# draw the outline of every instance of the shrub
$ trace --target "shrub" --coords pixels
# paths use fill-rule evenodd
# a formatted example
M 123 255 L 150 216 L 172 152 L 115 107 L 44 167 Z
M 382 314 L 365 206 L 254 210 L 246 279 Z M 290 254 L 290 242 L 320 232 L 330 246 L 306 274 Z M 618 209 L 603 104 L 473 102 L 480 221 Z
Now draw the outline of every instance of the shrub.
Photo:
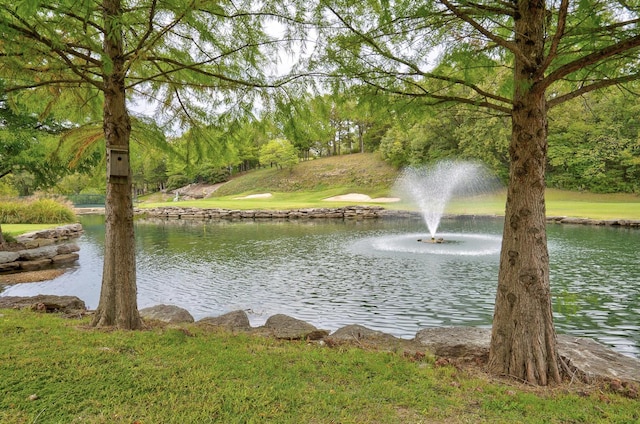
M 44 199 L 37 199 L 4 201 L 0 203 L 0 222 L 10 224 L 51 224 L 75 222 L 76 218 L 75 214 L 71 206 L 62 200 L 46 198 Z
M 209 165 L 202 165 L 197 168 L 194 176 L 194 180 L 199 183 L 204 183 L 213 184 L 228 181 L 230 174 L 228 170 L 223 168 L 216 167 Z
M 173 175 L 169 177 L 168 178 L 166 188 L 168 190 L 173 190 L 187 185 L 192 182 L 187 176 L 183 175 Z

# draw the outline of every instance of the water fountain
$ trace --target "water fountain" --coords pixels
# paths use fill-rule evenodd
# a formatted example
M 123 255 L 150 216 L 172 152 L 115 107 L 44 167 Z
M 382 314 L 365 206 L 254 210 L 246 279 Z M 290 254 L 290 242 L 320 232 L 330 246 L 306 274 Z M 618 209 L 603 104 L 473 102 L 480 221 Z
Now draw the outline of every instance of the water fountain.
M 430 167 L 411 167 L 404 169 L 396 183 L 395 187 L 403 199 L 415 203 L 421 212 L 430 234 L 430 239 L 419 239 L 420 242 L 441 243 L 445 242 L 444 237 L 436 238 L 437 231 L 446 206 L 454 196 L 469 196 L 481 194 L 490 191 L 496 187 L 495 178 L 491 178 L 485 167 L 479 163 L 463 161 L 441 161 Z

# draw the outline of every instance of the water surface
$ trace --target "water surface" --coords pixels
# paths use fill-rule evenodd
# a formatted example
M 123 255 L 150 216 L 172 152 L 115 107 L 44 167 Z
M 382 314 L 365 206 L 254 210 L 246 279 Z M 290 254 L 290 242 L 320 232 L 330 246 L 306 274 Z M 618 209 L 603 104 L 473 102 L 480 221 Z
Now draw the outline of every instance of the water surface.
M 430 237 L 424 225 L 417 221 L 371 220 L 363 221 L 321 220 L 303 221 L 239 221 L 235 222 L 137 221 L 136 229 L 138 296 L 140 308 L 163 303 L 185 307 L 197 319 L 240 309 L 248 312 L 252 325 L 260 325 L 272 314 L 285 313 L 331 331 L 348 324 L 359 324 L 410 339 L 421 328 L 437 326 L 491 326 L 499 260 L 501 225 L 499 220 L 477 219 L 472 220 L 443 220 L 438 235 L 446 240 L 442 244 L 420 243 L 418 239 Z M 548 227 L 552 288 L 556 327 L 559 332 L 592 337 L 628 355 L 640 357 L 640 272 L 637 267 L 640 257 L 640 231 L 626 228 L 554 225 Z M 97 307 L 101 281 L 104 228 L 102 217 L 88 216 L 81 219 L 86 233 L 78 240 L 81 247 L 79 264 L 62 276 L 49 282 L 22 284 L 7 288 L 1 295 L 66 294 L 80 296 L 90 309 Z

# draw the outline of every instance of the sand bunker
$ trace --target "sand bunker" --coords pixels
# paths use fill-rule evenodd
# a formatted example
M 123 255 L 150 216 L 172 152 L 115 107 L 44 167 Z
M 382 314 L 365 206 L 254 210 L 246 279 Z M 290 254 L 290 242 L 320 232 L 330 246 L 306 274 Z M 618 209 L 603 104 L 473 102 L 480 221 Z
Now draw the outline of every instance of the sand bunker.
M 263 199 L 272 197 L 272 194 L 270 193 L 262 193 L 260 194 L 255 194 L 242 197 L 239 197 L 233 199 L 235 200 L 254 199 Z
M 391 203 L 400 201 L 400 198 L 372 198 L 368 195 L 356 193 L 351 193 L 343 195 L 335 196 L 330 198 L 322 199 L 325 201 L 353 202 Z

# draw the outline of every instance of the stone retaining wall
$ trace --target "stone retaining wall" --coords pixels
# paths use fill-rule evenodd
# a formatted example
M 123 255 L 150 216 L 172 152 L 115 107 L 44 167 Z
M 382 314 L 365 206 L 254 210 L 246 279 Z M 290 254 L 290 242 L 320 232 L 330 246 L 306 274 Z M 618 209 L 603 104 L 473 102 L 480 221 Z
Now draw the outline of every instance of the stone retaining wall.
M 286 220 L 305 219 L 372 219 L 385 218 L 408 219 L 421 219 L 422 215 L 416 211 L 391 210 L 378 206 L 351 206 L 332 208 L 308 208 L 288 210 L 236 210 L 213 208 L 191 208 L 171 206 L 167 207 L 144 209 L 135 209 L 135 214 L 153 218 L 192 220 L 233 220 L 250 219 L 254 220 L 267 219 L 282 219 Z M 551 223 L 635 227 L 640 227 L 640 220 L 612 219 L 606 220 L 583 218 L 575 218 L 559 216 L 548 216 L 547 221 Z M 471 215 L 446 215 L 445 218 L 480 217 Z M 498 216 L 482 216 L 489 218 L 498 218 Z
M 71 224 L 47 230 L 36 231 L 18 236 L 15 240 L 21 245 L 19 249 L 8 251 L 0 251 L 0 274 L 17 272 L 30 271 L 59 266 L 75 262 L 79 257 L 79 246 L 72 241 L 83 232 L 81 224 Z

